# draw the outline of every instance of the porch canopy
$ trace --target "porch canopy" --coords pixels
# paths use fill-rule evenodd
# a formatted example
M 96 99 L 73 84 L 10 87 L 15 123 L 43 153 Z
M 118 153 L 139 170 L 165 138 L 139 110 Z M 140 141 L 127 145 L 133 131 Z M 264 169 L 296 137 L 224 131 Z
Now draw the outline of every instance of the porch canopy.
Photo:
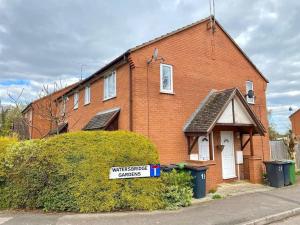
M 118 128 L 118 117 L 120 112 L 120 108 L 114 108 L 104 111 L 100 112 L 89 121 L 82 130 L 117 130 Z
M 191 116 L 187 122 L 183 129 L 188 141 L 188 150 L 190 154 L 199 136 L 210 135 L 212 131 L 216 126 L 220 127 L 233 127 L 240 132 L 241 150 L 250 142 L 251 155 L 253 155 L 253 143 L 252 139 L 253 135 L 257 135 L 264 136 L 266 130 L 245 99 L 241 92 L 236 88 L 235 88 L 218 91 L 213 89 Z M 248 140 L 243 144 L 243 135 L 249 135 Z
M 49 135 L 49 136 L 58 134 L 65 133 L 68 131 L 68 123 L 62 122 L 64 123 L 59 124 L 56 128 L 54 128 L 50 131 L 48 135 Z

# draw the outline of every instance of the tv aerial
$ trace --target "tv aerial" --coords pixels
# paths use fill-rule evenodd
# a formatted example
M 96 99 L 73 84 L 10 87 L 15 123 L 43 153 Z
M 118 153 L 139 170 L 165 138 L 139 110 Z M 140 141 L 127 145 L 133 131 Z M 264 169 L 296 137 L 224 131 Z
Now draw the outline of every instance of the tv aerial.
M 164 61 L 164 58 L 159 56 L 158 53 L 158 48 L 155 48 L 154 50 L 151 58 L 147 60 L 147 64 L 149 65 L 150 63 L 154 61 L 154 62 L 158 60 L 163 61 Z

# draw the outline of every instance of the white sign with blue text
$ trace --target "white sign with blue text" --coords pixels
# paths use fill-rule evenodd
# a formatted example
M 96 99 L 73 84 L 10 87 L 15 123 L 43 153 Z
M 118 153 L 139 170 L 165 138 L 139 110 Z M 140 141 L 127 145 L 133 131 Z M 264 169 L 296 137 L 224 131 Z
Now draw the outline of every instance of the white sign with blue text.
M 133 178 L 152 177 L 159 177 L 160 175 L 160 165 L 158 164 L 154 165 L 135 166 L 121 167 L 113 167 L 110 169 L 109 178 L 110 179 L 120 179 Z

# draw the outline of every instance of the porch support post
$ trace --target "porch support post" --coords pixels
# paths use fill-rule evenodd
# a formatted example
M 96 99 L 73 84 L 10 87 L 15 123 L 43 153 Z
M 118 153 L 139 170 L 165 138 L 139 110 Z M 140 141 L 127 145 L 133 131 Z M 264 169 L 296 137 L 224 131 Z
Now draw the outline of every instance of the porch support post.
M 213 137 L 212 132 L 208 135 L 209 137 L 209 152 L 210 160 L 213 160 L 213 153 L 214 155 L 213 151 L 214 147 L 213 149 L 213 139 L 212 141 Z
M 243 149 L 243 135 L 240 131 L 240 145 L 242 151 Z
M 253 128 L 251 128 L 249 133 L 250 135 L 250 150 L 251 156 L 254 156 L 253 141 Z
M 188 154 L 190 155 L 192 150 L 195 145 L 198 138 L 198 136 L 195 136 L 193 139 L 191 136 L 187 136 L 188 148 Z

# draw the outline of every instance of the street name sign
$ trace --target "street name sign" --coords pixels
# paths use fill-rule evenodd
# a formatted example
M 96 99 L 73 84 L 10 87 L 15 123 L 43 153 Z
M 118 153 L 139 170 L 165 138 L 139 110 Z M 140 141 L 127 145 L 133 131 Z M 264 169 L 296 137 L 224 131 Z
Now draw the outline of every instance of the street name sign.
M 154 165 L 132 166 L 122 167 L 112 167 L 111 170 L 110 168 L 109 179 L 120 179 L 133 178 L 152 177 L 159 177 L 160 175 L 160 167 L 159 163 Z

